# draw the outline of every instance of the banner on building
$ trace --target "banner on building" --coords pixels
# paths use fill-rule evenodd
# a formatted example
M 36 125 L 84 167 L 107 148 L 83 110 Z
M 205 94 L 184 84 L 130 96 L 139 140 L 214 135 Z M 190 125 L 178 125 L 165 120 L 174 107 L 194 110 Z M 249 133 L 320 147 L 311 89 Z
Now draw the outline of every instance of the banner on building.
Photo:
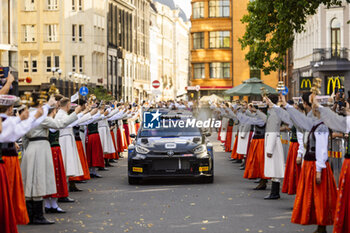
M 300 77 L 300 83 L 299 81 L 300 87 L 300 91 L 310 91 L 311 87 L 312 87 L 313 77 Z

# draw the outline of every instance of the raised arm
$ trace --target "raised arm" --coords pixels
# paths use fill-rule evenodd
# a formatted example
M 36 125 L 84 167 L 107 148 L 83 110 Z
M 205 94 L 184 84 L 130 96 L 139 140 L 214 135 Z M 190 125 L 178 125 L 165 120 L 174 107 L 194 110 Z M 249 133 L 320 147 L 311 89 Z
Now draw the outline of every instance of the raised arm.
M 276 105 L 274 105 L 273 108 L 274 108 L 276 113 L 280 119 L 284 122 L 289 125 L 290 129 L 293 125 L 293 123 L 288 112 L 282 108 Z
M 244 124 L 255 125 L 260 126 L 260 127 L 264 126 L 266 122 L 259 117 L 251 117 L 246 115 L 242 113 L 237 113 L 237 117 L 240 122 Z
M 77 120 L 78 118 L 76 113 L 75 112 L 71 114 L 63 119 L 53 119 L 49 117 L 46 118 L 41 124 L 43 127 L 48 128 L 57 129 L 61 129 L 65 128 L 70 124 Z
M 289 114 L 290 115 L 290 119 L 294 122 L 295 126 L 303 130 L 309 131 L 312 129 L 313 125 L 313 119 L 312 119 L 308 117 L 304 114 L 299 111 L 292 106 L 288 104 L 286 106 L 286 110 Z
M 346 117 L 338 115 L 338 114 L 334 112 L 329 108 L 321 106 L 319 106 L 320 116 L 321 119 L 325 125 L 326 125 L 333 130 L 345 133 L 349 133 L 350 131 L 350 116 L 346 116 Z

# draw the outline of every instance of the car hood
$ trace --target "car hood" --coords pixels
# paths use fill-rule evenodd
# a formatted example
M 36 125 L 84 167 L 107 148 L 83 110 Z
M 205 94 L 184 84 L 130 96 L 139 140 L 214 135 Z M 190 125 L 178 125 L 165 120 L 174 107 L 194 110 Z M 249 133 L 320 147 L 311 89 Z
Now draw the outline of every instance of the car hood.
M 162 152 L 172 150 L 172 151 L 181 152 L 186 152 L 191 151 L 196 147 L 201 144 L 201 137 L 197 136 L 196 137 L 190 137 L 170 138 L 154 137 L 148 138 L 148 143 L 142 143 L 141 140 L 136 141 L 138 145 L 141 145 L 149 149 L 153 152 Z M 193 138 L 197 138 L 200 140 L 197 142 L 193 142 Z

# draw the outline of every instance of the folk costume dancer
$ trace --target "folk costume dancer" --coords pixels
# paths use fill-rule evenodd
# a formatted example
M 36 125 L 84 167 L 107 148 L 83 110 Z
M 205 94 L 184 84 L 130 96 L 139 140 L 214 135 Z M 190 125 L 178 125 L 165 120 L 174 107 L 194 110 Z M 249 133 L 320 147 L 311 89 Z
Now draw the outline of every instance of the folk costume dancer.
M 55 180 L 56 188 L 57 192 L 55 194 L 44 196 L 45 206 L 45 213 L 65 213 L 65 211 L 61 209 L 58 205 L 57 200 L 59 198 L 67 198 L 69 194 L 68 191 L 67 178 L 66 176 L 62 154 L 59 142 L 59 131 L 57 130 L 50 129 L 49 134 L 49 140 L 51 147 L 53 162 L 55 174 Z M 55 114 L 49 113 L 49 117 L 54 118 Z M 53 110 L 56 111 L 56 109 Z
M 233 121 L 232 132 L 231 139 L 230 152 L 232 152 L 233 151 L 237 136 L 238 130 L 238 123 L 239 123 L 238 119 L 232 119 Z M 237 147 L 236 148 L 237 150 Z
M 5 164 L 2 158 L 1 148 L 2 144 L 1 142 L 0 144 L 0 231 L 6 233 L 16 233 L 18 232 L 16 224 L 16 220 L 15 213 L 12 202 L 12 198 L 10 194 L 10 189 L 8 181 L 8 176 L 6 170 Z M 2 121 L 0 117 L 0 128 L 1 133 L 6 131 L 7 130 L 2 128 Z
M 48 139 L 49 129 L 59 129 L 64 128 L 77 119 L 77 113 L 79 113 L 81 109 L 77 107 L 76 111 L 69 116 L 64 121 L 48 117 L 43 120 L 41 124 L 27 133 L 24 139 L 24 149 L 21 167 L 23 178 L 23 182 L 28 213 L 29 215 L 30 223 L 35 224 L 53 224 L 54 222 L 48 220 L 44 217 L 43 210 L 43 197 L 49 195 L 56 193 L 55 175 L 53 165 L 51 148 Z M 54 98 L 51 98 L 49 102 L 50 107 L 57 104 Z M 36 103 L 36 108 L 41 103 Z
M 267 186 L 267 182 L 269 178 L 265 176 L 264 172 L 265 168 L 265 155 L 264 151 L 265 143 L 265 132 L 266 122 L 258 117 L 257 116 L 257 110 L 253 107 L 250 108 L 251 116 L 248 116 L 240 112 L 237 112 L 237 116 L 238 120 L 244 124 L 248 124 L 254 126 L 254 134 L 249 147 L 244 175 L 243 177 L 247 179 L 260 179 L 260 183 L 258 185 L 254 190 L 265 190 Z M 263 106 L 259 108 L 259 111 L 267 112 L 267 108 Z
M 291 128 L 291 136 L 290 140 L 291 142 L 289 147 L 287 159 L 286 164 L 285 172 L 282 189 L 282 193 L 287 193 L 288 195 L 292 195 L 296 194 L 297 187 L 299 180 L 301 169 L 302 159 L 305 151 L 304 148 L 304 142 L 303 140 L 304 134 L 297 129 L 294 124 L 287 111 L 279 106 L 273 105 L 273 106 L 276 111 L 277 115 L 281 118 L 283 122 L 287 123 L 289 128 Z M 298 106 L 294 105 L 297 109 L 303 113 Z M 295 103 L 290 102 L 291 105 Z
M 251 125 L 240 122 L 238 137 L 237 154 L 237 158 L 236 163 L 242 163 L 242 161 L 247 154 L 248 152 L 248 148 L 250 133 Z M 249 116 L 248 106 L 247 102 L 243 102 L 241 111 L 244 113 L 248 112 L 247 113 Z
M 324 125 L 320 119 L 320 113 L 316 108 L 312 110 L 312 117 L 308 117 L 303 114 L 287 103 L 286 108 L 291 118 L 297 127 L 309 132 L 307 140 L 307 145 L 296 195 L 291 222 L 294 223 L 304 225 L 319 225 L 315 233 L 325 233 L 327 225 L 333 225 L 336 201 L 336 185 L 333 174 L 328 162 L 328 137 L 329 133 L 328 128 Z M 309 98 L 310 93 L 303 96 L 304 102 L 311 106 Z
M 93 178 L 101 178 L 103 177 L 96 172 L 96 168 L 104 168 L 105 164 L 104 163 L 104 159 L 102 146 L 98 130 L 98 120 L 99 122 L 103 118 L 104 114 L 109 114 L 103 109 L 99 109 L 99 112 L 93 116 L 93 118 L 89 121 L 85 123 L 87 126 L 87 131 L 86 150 L 86 154 L 90 172 L 90 177 Z
M 119 108 L 113 109 L 115 110 L 108 109 L 108 115 L 103 119 L 98 122 L 98 130 L 104 155 L 105 167 L 110 167 L 114 166 L 109 163 L 109 159 L 113 159 L 115 155 L 116 152 L 113 141 L 110 131 L 111 131 L 108 122 L 108 118 L 110 118 L 119 112 Z
M 81 137 L 82 130 L 84 134 L 84 126 L 83 124 L 90 120 L 98 113 L 98 109 L 96 108 L 92 110 L 91 111 L 91 107 L 88 107 L 84 112 L 86 113 L 82 118 L 76 121 L 71 124 L 72 127 L 76 145 L 80 160 L 83 171 L 83 175 L 79 176 L 71 177 L 69 179 L 70 182 L 79 183 L 84 183 L 91 178 L 88 164 L 87 160 L 83 146 L 84 145 L 83 141 Z M 79 191 L 77 190 L 69 190 L 72 191 Z M 80 100 L 80 103 L 82 103 L 82 100 Z
M 337 200 L 335 210 L 334 224 L 333 229 L 333 233 L 339 233 L 350 232 L 350 169 L 350 137 L 348 137 L 347 149 L 341 171 L 339 181 Z M 331 129 L 339 132 L 348 133 L 350 132 L 350 125 L 349 106 L 348 102 L 346 109 L 347 116 L 341 116 L 337 114 L 330 109 L 319 105 L 315 100 L 315 106 L 319 111 L 321 120 Z
M 125 114 L 124 110 L 122 110 L 121 106 L 118 107 L 119 111 L 119 112 L 107 120 L 110 122 L 112 122 L 113 125 L 114 123 L 113 130 L 113 134 L 112 138 L 116 152 L 116 159 L 119 159 L 120 157 L 120 152 L 121 154 L 124 150 L 122 145 L 121 136 L 120 130 L 118 126 L 118 121 L 123 118 L 124 114 Z M 113 138 L 113 137 L 114 136 L 116 137 Z M 111 132 L 112 134 L 112 131 Z
M 274 200 L 280 198 L 280 181 L 284 176 L 284 165 L 285 167 L 282 144 L 280 137 L 280 129 L 281 121 L 273 107 L 269 106 L 267 114 L 257 110 L 257 116 L 266 122 L 265 145 L 265 156 L 264 173 L 265 177 L 270 177 L 272 181 L 271 193 L 264 198 L 266 200 Z M 268 96 L 272 103 L 277 104 L 278 100 L 278 96 L 271 94 Z
M 59 143 L 61 147 L 63 161 L 66 174 L 67 178 L 74 177 L 78 177 L 84 175 L 84 173 L 75 140 L 75 137 L 73 131 L 73 127 L 78 124 L 87 121 L 92 116 L 88 114 L 87 115 L 87 111 L 83 105 L 78 107 L 85 111 L 81 112 L 77 115 L 78 119 L 59 131 Z M 56 114 L 55 119 L 59 119 L 64 120 L 69 116 L 68 113 L 72 111 L 71 106 L 70 99 L 66 98 L 60 99 L 60 108 Z M 71 192 L 78 191 L 82 191 L 77 188 L 74 181 L 69 181 L 69 191 Z M 59 198 L 59 202 L 74 202 L 74 200 L 68 197 Z
M 27 211 L 23 187 L 22 178 L 16 145 L 15 141 L 26 134 L 31 129 L 37 126 L 43 121 L 45 116 L 41 117 L 44 113 L 43 109 L 41 107 L 38 111 L 32 112 L 29 116 L 29 111 L 25 106 L 21 106 L 21 113 L 19 117 L 12 116 L 13 114 L 13 108 L 16 102 L 18 102 L 18 98 L 14 96 L 4 95 L 0 95 L 0 116 L 2 123 L 2 131 L 0 140 L 1 144 L 1 154 L 2 158 L 0 160 L 1 166 L 0 170 L 5 168 L 7 183 L 3 180 L 0 181 L 3 182 L 1 190 L 3 195 L 8 191 L 9 198 L 0 201 L 4 207 L 1 211 L 2 213 L 9 216 L 0 216 L 0 225 L 5 225 L 10 224 L 2 229 L 4 232 L 15 230 L 11 226 L 11 213 L 8 212 L 7 207 L 12 207 L 15 219 L 14 224 L 24 225 L 29 223 L 29 219 Z M 1 222 L 6 218 L 5 222 Z M 2 180 L 5 177 L 1 177 Z

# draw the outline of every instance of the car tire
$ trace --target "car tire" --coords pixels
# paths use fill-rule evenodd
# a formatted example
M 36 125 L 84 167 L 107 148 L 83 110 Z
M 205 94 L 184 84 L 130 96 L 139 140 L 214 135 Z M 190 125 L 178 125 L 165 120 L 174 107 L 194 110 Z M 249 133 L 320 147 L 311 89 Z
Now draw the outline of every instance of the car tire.
M 129 185 L 135 185 L 140 184 L 141 180 L 140 178 L 130 177 L 129 175 L 128 180 Z

